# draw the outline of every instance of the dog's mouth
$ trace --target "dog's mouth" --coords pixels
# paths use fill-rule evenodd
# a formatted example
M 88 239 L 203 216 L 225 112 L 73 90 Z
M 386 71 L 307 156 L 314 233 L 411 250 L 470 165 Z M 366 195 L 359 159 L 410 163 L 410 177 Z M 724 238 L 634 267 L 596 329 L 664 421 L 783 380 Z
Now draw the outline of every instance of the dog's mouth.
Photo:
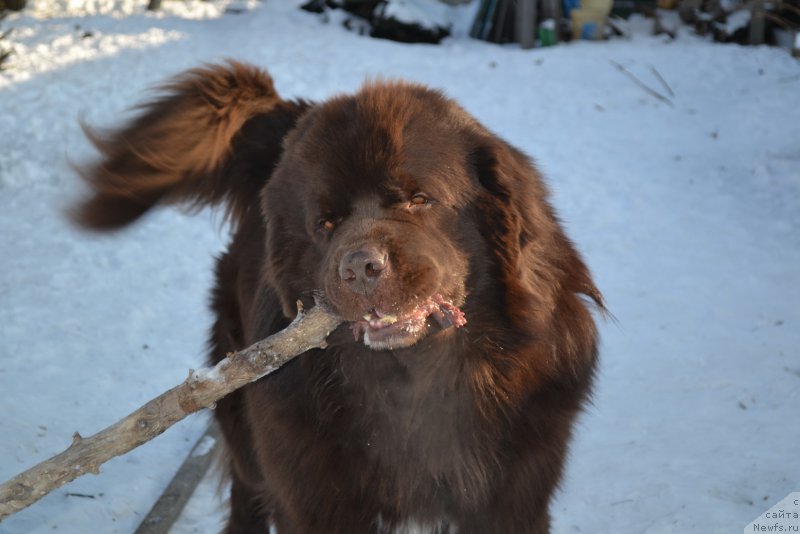
M 437 293 L 409 312 L 399 315 L 382 312 L 377 309 L 373 309 L 351 325 L 354 337 L 357 342 L 363 336 L 363 341 L 366 346 L 376 350 L 389 350 L 407 347 L 414 344 L 425 335 L 432 324 L 443 330 L 451 327 L 458 328 L 466 324 L 466 319 L 463 312 L 449 300 Z

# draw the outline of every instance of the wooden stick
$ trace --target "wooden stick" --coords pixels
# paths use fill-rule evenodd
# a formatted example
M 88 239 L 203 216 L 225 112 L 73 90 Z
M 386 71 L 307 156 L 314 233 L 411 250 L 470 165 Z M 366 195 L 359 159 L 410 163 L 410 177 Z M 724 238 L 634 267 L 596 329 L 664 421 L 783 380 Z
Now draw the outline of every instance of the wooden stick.
M 298 300 L 298 315 L 287 328 L 237 353 L 232 353 L 214 367 L 191 372 L 184 382 L 150 401 L 123 419 L 90 437 L 84 439 L 79 433 L 74 433 L 72 445 L 63 452 L 14 477 L 0 486 L 0 521 L 14 513 L 27 507 L 52 491 L 88 472 L 98 474 L 100 465 L 112 458 L 124 454 L 155 437 L 186 416 L 203 408 L 213 407 L 217 401 L 229 393 L 274 371 L 296 356 L 314 348 L 326 348 L 326 337 L 342 322 L 320 294 L 315 296 L 316 306 L 306 313 Z

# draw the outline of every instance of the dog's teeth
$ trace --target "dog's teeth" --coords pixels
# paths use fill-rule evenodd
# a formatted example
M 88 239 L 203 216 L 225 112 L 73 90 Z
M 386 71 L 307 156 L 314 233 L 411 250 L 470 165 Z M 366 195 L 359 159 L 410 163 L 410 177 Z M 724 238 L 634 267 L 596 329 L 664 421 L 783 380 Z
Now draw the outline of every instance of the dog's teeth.
M 364 316 L 363 314 L 363 319 L 369 322 L 371 319 L 371 314 L 365 314 Z
M 396 315 L 383 315 L 385 316 L 381 317 L 380 322 L 387 325 L 394 324 L 398 319 Z

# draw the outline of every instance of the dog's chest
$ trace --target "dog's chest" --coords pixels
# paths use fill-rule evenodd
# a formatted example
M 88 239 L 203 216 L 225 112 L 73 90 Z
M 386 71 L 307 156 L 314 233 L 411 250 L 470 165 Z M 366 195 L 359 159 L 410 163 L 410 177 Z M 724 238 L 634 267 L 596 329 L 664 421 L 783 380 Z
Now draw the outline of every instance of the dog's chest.
M 364 439 L 363 446 L 368 456 L 385 465 L 387 461 L 399 465 L 417 477 L 449 478 L 461 466 L 472 436 L 469 429 L 474 421 L 474 406 L 468 389 L 460 378 L 451 354 L 431 353 L 417 353 L 405 358 L 386 352 L 373 352 L 367 357 L 342 362 L 343 388 L 346 392 L 349 415 L 358 422 L 357 432 L 345 439 Z

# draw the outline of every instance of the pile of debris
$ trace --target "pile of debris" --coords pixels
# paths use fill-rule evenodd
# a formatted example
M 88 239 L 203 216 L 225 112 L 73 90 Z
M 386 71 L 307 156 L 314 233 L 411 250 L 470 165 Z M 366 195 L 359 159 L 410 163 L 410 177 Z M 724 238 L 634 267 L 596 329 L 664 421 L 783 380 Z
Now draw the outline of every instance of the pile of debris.
M 311 0 L 301 6 L 304 10 L 315 13 L 324 14 L 329 10 L 341 9 L 350 15 L 344 20 L 344 26 L 351 31 L 376 38 L 387 39 L 407 43 L 424 43 L 437 44 L 445 37 L 450 36 L 450 29 L 445 19 L 441 15 L 446 8 L 445 4 L 465 4 L 470 0 L 450 0 L 443 3 L 424 0 L 389 1 L 385 0 Z
M 711 36 L 715 41 L 754 45 L 763 44 L 777 45 L 792 50 L 796 56 L 800 51 L 800 0 L 682 0 L 678 7 L 678 11 L 684 23 L 692 25 L 698 34 Z
M 22 10 L 25 6 L 27 0 L 0 0 L 0 14 L 4 13 L 6 10 L 17 11 Z

